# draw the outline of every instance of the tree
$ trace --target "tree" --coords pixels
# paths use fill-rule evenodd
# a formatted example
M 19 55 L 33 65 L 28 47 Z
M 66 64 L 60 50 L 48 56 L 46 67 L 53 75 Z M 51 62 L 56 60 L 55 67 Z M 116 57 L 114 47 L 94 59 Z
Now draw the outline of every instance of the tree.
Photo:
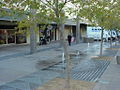
M 36 48 L 37 44 L 36 39 L 36 35 L 38 32 L 38 26 L 37 28 L 38 23 L 41 24 L 46 24 L 46 23 L 48 20 L 46 13 L 45 15 L 46 11 L 45 9 L 44 11 L 44 6 L 37 0 L 23 0 L 25 1 L 21 0 L 3 0 L 2 2 L 2 6 L 10 10 L 10 14 L 9 12 L 5 12 L 4 10 L 2 11 L 3 15 L 10 16 L 13 21 L 17 21 L 18 22 L 18 26 L 17 30 L 18 28 L 20 33 L 24 27 L 25 28 L 27 29 L 25 30 L 29 32 L 26 32 L 30 34 L 30 53 L 32 54 L 36 52 Z
M 112 32 L 113 30 L 116 31 L 117 37 L 119 37 L 119 33 L 118 33 L 120 29 L 120 24 L 119 26 L 120 20 L 120 10 L 119 12 L 120 6 L 119 7 L 120 2 L 118 1 L 116 1 L 111 3 L 113 4 L 109 7 L 110 9 L 108 17 L 107 15 L 106 23 L 107 23 L 105 27 L 106 29 L 110 30 L 110 34 L 111 38 L 110 41 L 110 45 L 112 45 Z
M 65 5 L 72 0 L 44 0 L 46 1 L 41 0 L 41 1 L 45 6 L 46 4 L 46 8 L 48 8 L 50 12 L 51 13 L 47 13 L 51 16 L 53 16 L 49 18 L 52 18 L 50 19 L 56 22 L 58 27 L 59 33 L 60 31 L 60 37 L 61 35 L 60 41 L 63 47 L 63 51 L 65 55 L 65 59 L 67 63 L 66 70 L 67 79 L 66 82 L 67 80 L 66 86 L 68 90 L 69 90 L 70 86 L 70 78 L 71 64 L 69 63 L 71 63 L 68 52 L 67 48 L 67 44 L 65 39 L 64 30 L 64 25 L 66 17 L 64 10 L 65 10 Z
M 100 55 L 102 55 L 103 41 L 103 33 L 106 26 L 107 25 L 109 24 L 106 22 L 106 19 L 109 15 L 110 17 L 110 9 L 111 11 L 110 7 L 111 7 L 113 3 L 116 3 L 112 0 L 98 0 L 100 1 L 93 0 L 83 0 L 86 2 L 87 1 L 88 3 L 89 4 L 84 7 L 83 8 L 81 11 L 82 12 L 78 12 L 83 15 L 84 15 L 83 18 L 85 18 L 90 21 L 93 25 L 102 27 L 101 34 L 101 38 L 100 51 Z M 79 2 L 80 4 L 80 0 L 78 0 Z M 113 7 L 112 10 L 114 9 Z
M 10 9 L 10 10 L 14 12 L 13 14 L 17 13 L 19 15 L 25 15 L 26 17 L 20 21 L 18 26 L 19 28 L 19 29 L 24 27 L 25 26 L 28 28 L 26 29 L 30 29 L 30 38 L 31 44 L 30 42 L 31 49 L 31 53 L 34 53 L 36 50 L 36 38 L 35 34 L 37 23 L 41 22 L 42 21 L 47 20 L 45 19 L 46 17 L 48 21 L 47 23 L 51 20 L 55 21 L 56 22 L 61 35 L 61 42 L 63 46 L 63 50 L 65 54 L 65 58 L 67 62 L 66 70 L 67 76 L 67 88 L 71 87 L 70 86 L 69 84 L 70 76 L 70 61 L 67 49 L 67 44 L 65 40 L 64 33 L 64 24 L 66 16 L 65 15 L 64 8 L 66 4 L 67 3 L 71 1 L 72 0 L 60 0 L 62 1 L 56 0 L 27 0 L 3 0 L 4 4 L 5 2 L 5 7 Z M 47 17 L 50 16 L 49 18 Z
M 103 30 L 106 29 L 110 29 L 108 30 L 115 29 L 114 27 L 114 23 L 116 20 L 115 16 L 116 18 L 116 16 L 113 11 L 115 10 L 116 4 L 117 3 L 116 0 L 115 1 L 111 0 L 107 1 L 102 0 L 104 1 L 99 1 L 96 6 L 98 6 L 94 9 L 92 10 L 96 12 L 94 12 L 95 14 L 96 21 L 95 19 L 96 22 L 97 20 L 97 24 L 102 27 L 101 38 L 100 53 L 100 55 L 102 55 L 103 41 Z M 112 34 L 111 35 L 112 37 Z
M 88 1 L 82 0 L 74 0 L 71 2 L 71 6 L 73 7 L 69 7 L 67 11 L 68 11 L 69 15 L 72 15 L 72 18 L 74 15 L 74 19 L 76 22 L 76 42 L 77 44 L 80 43 L 80 39 L 82 39 L 82 34 L 80 28 L 80 20 L 84 22 L 85 21 L 84 16 L 83 10 L 86 9 L 84 8 L 90 4 Z

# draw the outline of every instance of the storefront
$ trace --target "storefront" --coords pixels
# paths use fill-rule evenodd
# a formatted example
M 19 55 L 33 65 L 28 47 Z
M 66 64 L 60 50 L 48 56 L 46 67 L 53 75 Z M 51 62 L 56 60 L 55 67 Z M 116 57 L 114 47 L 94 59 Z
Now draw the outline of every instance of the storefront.
M 15 40 L 15 30 L 4 29 L 0 29 L 0 40 L 1 44 L 5 44 L 16 43 Z
M 30 41 L 30 35 L 27 35 L 25 31 L 22 31 L 25 33 L 19 33 L 17 32 L 19 31 L 14 28 L 18 26 L 17 25 L 15 22 L 7 21 L 0 20 L 0 44 L 13 44 L 11 43 L 17 44 L 28 43 L 29 45 Z M 48 43 L 52 41 L 60 40 L 60 33 L 58 29 L 57 30 L 57 26 L 56 23 L 52 23 L 51 25 L 46 25 L 46 28 L 42 29 L 44 28 L 39 28 L 39 30 L 36 36 L 37 42 L 38 43 L 40 43 L 41 37 L 45 38 L 47 42 Z M 65 38 L 67 39 L 68 34 L 72 34 L 75 38 L 76 36 L 76 23 L 69 20 L 69 21 L 65 23 Z M 85 37 L 86 35 L 86 26 L 87 28 L 86 24 L 82 24 L 81 23 L 80 28 L 81 37 Z M 41 26 L 39 23 L 39 27 Z
M 48 42 L 53 41 L 60 40 L 60 33 L 57 27 L 57 25 L 55 22 L 54 24 L 48 25 L 45 26 L 44 30 L 40 29 L 39 34 L 40 38 L 44 37 Z M 67 39 L 67 36 L 70 34 L 74 37 L 76 38 L 76 22 L 71 20 L 67 20 L 69 21 L 66 21 L 64 29 L 65 31 L 64 30 L 65 34 L 64 32 L 65 36 L 65 39 Z M 80 36 L 81 40 L 83 37 L 86 37 L 86 30 L 87 24 L 84 23 L 80 23 L 80 34 L 81 38 Z M 41 26 L 42 27 L 45 25 L 40 25 L 39 28 Z
M 21 34 L 16 32 L 19 32 L 14 28 L 18 26 L 13 23 L 15 22 L 2 21 L 2 23 L 0 23 L 0 44 L 10 44 L 14 43 L 15 44 L 26 43 L 26 34 L 24 33 Z M 1 21 L 0 20 L 0 22 L 1 22 Z
M 39 30 L 40 28 L 39 33 L 40 40 L 39 38 L 40 41 L 40 43 L 43 38 L 46 40 L 47 44 L 48 43 L 52 41 L 58 40 L 57 39 L 57 34 L 56 36 L 57 29 L 57 25 L 56 24 L 53 24 L 49 25 L 39 25 Z M 46 27 L 43 29 L 41 29 L 41 27 Z

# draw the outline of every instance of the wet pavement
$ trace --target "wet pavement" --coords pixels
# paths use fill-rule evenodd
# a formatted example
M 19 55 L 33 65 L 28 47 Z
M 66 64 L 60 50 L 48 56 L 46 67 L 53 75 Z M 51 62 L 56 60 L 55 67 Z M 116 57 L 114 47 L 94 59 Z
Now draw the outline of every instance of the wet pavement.
M 33 90 L 37 87 L 56 77 L 64 77 L 63 73 L 59 72 L 60 71 L 64 71 L 63 65 L 64 64 L 60 63 L 57 64 L 55 68 L 54 69 L 54 65 L 51 67 L 45 69 L 47 70 L 43 70 L 39 68 L 37 63 L 40 61 L 54 60 L 58 58 L 59 58 L 60 61 L 61 62 L 61 57 L 57 57 L 61 55 L 62 55 L 62 51 L 59 47 L 59 50 L 55 50 L 58 48 L 58 43 L 57 45 L 53 45 L 44 47 L 40 47 L 40 48 L 37 53 L 36 53 L 32 55 L 25 54 L 27 52 L 28 54 L 28 47 L 21 47 L 17 48 L 13 47 L 14 48 L 13 52 L 10 50 L 12 50 L 11 48 L 7 50 L 0 52 L 1 53 L 0 58 L 0 86 L 0 90 Z M 74 66 L 72 72 L 72 78 L 77 80 L 96 81 L 97 81 L 106 69 L 107 67 L 110 63 L 110 61 L 102 60 L 96 61 L 98 60 L 92 60 L 91 58 L 94 56 L 98 56 L 99 54 L 99 49 L 100 43 L 98 42 L 94 42 L 96 43 L 91 43 L 89 44 L 85 43 L 81 43 L 77 45 L 73 45 L 69 47 L 69 52 L 79 50 L 84 53 L 83 55 L 73 58 Z M 117 51 L 105 50 L 105 48 L 109 48 L 109 44 L 108 43 L 104 43 L 104 55 L 107 56 L 109 55 L 114 56 Z M 6 51 L 7 53 L 8 54 L 4 55 Z M 10 52 L 12 52 L 13 53 L 11 55 Z M 57 67 L 58 64 L 59 67 Z M 19 50 L 19 54 L 18 52 Z M 17 52 L 14 52 L 15 51 Z M 23 53 L 24 52 L 24 55 Z M 54 70 L 55 69 L 57 70 Z M 59 69 L 61 70 L 58 70 Z
M 4 48 L 0 47 L 0 60 L 6 60 L 12 58 L 21 57 L 27 55 L 31 54 L 30 53 L 29 49 L 29 45 L 12 45 L 14 46 L 2 47 Z M 54 44 L 56 45 L 53 44 L 49 44 L 51 45 L 46 45 L 38 46 L 37 48 L 37 52 L 41 52 L 53 49 L 54 48 L 59 48 L 60 47 L 59 44 Z

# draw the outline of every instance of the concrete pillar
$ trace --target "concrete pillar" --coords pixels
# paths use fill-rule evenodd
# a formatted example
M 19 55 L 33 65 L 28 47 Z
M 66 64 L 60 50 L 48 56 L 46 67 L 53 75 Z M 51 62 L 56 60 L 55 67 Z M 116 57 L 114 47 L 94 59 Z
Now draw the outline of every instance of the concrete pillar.
M 16 43 L 16 33 L 15 35 L 15 45 Z
M 5 30 L 6 34 L 6 44 L 8 44 L 8 34 L 7 30 Z

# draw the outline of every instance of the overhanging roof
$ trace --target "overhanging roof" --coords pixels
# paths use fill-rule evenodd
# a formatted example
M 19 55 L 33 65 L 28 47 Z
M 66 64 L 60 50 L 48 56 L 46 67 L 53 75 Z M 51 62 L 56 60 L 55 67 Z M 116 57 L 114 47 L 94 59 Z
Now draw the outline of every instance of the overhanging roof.
M 0 16 L 0 21 L 21 21 L 22 19 L 26 18 L 26 15 L 19 16 L 21 15 L 18 14 L 16 14 L 12 16 Z M 73 19 L 66 19 L 65 21 L 65 25 L 76 26 L 76 21 Z M 80 24 L 88 24 L 88 23 L 81 21 L 80 20 Z M 11 11 L 9 9 L 5 9 L 6 11 L 10 13 Z M 56 22 L 51 22 L 51 24 L 56 24 Z
M 20 21 L 25 18 L 26 18 L 26 15 L 21 15 L 20 17 L 19 13 L 17 13 L 15 14 L 11 15 L 13 16 L 9 15 L 1 15 L 0 13 L 0 20 L 3 21 Z M 0 9 L 1 12 L 4 11 L 8 13 L 9 13 L 13 12 L 11 10 L 6 8 L 1 8 L 3 9 Z
M 65 21 L 65 25 L 76 26 L 76 21 L 71 19 L 66 19 Z M 80 24 L 84 24 L 87 25 L 88 23 L 80 21 Z M 52 24 L 56 24 L 56 22 L 51 22 Z

